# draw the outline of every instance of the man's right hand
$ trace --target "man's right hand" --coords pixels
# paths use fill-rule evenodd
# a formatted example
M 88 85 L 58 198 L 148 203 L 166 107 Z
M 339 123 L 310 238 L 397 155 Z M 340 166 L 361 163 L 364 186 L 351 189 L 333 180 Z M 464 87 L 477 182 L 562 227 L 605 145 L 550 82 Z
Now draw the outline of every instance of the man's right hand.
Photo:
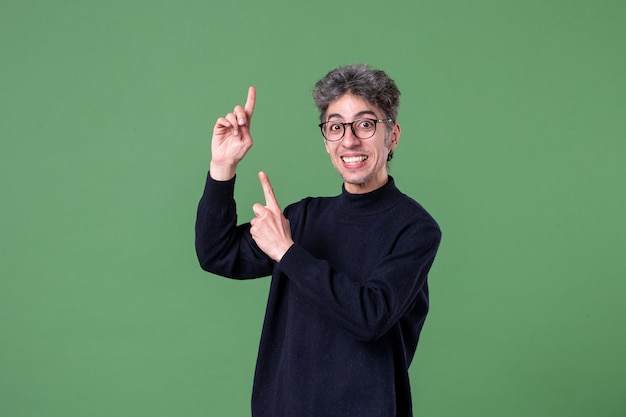
M 256 96 L 256 91 L 255 87 L 249 87 L 247 99 L 245 107 L 236 106 L 232 112 L 217 120 L 214 127 L 211 148 L 212 152 L 212 156 L 210 168 L 210 175 L 214 180 L 225 181 L 234 177 L 237 165 L 244 157 L 253 144 L 252 138 L 250 134 L 250 125 L 255 106 Z

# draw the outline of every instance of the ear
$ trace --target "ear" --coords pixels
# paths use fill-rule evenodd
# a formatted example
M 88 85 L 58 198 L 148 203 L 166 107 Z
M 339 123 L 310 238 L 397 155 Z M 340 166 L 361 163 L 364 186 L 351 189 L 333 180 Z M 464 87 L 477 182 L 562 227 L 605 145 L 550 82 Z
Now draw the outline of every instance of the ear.
M 387 146 L 389 150 L 391 150 L 397 147 L 399 142 L 401 131 L 400 125 L 396 122 L 392 130 L 389 135 L 388 145 Z

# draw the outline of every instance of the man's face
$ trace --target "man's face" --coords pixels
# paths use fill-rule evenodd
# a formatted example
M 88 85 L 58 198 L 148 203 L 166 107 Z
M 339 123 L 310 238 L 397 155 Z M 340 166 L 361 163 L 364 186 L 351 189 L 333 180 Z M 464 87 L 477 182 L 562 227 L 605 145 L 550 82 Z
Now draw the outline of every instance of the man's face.
M 346 191 L 355 194 L 366 193 L 378 189 L 388 182 L 387 163 L 387 157 L 390 151 L 397 146 L 400 134 L 400 126 L 395 123 L 386 142 L 385 140 L 388 123 L 378 122 L 374 136 L 367 139 L 359 139 L 354 135 L 350 126 L 345 126 L 345 133 L 342 139 L 335 142 L 325 141 L 326 149 L 334 166 L 343 178 Z M 385 118 L 377 107 L 362 99 L 348 93 L 329 105 L 325 121 L 351 122 L 357 119 L 367 118 L 376 120 Z

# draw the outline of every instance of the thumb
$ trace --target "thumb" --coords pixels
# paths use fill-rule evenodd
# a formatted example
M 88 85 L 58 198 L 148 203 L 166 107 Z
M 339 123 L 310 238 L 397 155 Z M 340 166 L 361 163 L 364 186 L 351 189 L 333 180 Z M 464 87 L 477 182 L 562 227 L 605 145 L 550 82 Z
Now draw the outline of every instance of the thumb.
M 252 208 L 253 212 L 257 217 L 261 216 L 265 212 L 266 208 L 262 205 L 258 203 L 255 203 Z

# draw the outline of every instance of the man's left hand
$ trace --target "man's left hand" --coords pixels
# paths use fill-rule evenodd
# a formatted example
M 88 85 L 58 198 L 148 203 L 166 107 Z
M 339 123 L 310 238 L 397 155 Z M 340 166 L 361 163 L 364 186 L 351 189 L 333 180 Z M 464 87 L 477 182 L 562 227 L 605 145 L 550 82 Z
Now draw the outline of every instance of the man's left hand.
M 265 195 L 266 205 L 254 204 L 253 209 L 255 216 L 251 221 L 251 226 L 250 233 L 260 249 L 276 262 L 280 262 L 283 256 L 294 243 L 291 236 L 289 220 L 285 218 L 279 205 L 276 200 L 273 189 L 267 176 L 264 172 L 259 172 L 259 178 Z

